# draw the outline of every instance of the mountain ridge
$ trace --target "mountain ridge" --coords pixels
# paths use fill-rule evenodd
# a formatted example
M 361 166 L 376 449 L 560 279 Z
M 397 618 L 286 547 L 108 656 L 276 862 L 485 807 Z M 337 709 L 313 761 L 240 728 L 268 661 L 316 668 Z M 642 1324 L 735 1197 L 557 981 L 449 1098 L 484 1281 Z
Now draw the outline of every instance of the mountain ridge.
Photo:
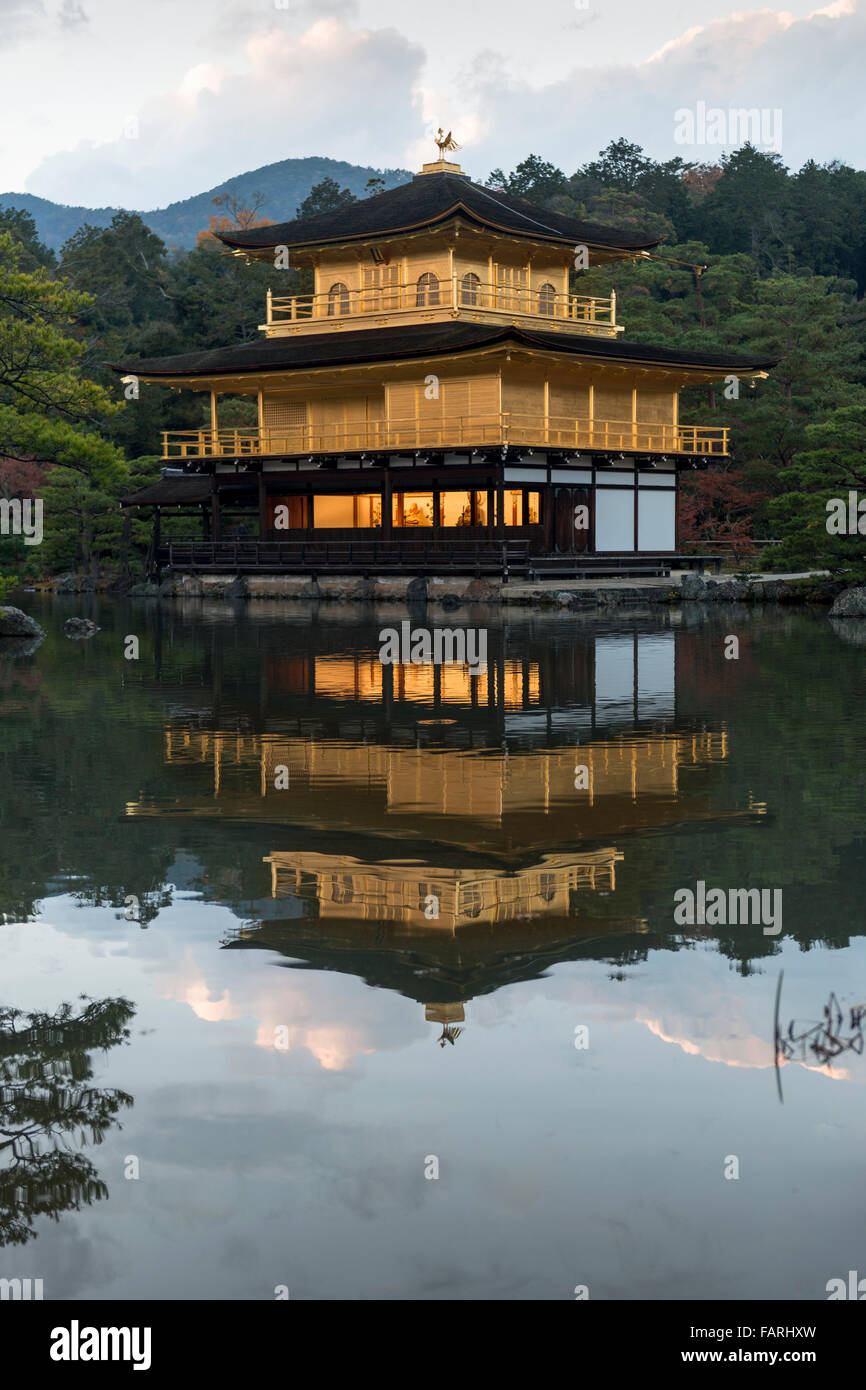
M 264 197 L 259 213 L 277 222 L 290 221 L 314 185 L 328 176 L 360 198 L 366 195 L 366 181 L 373 176 L 383 178 L 387 189 L 409 181 L 412 175 L 409 171 L 361 166 L 323 156 L 308 156 L 277 161 L 234 176 L 209 189 L 161 208 L 146 211 L 116 207 L 94 208 L 61 204 L 30 193 L 0 193 L 0 208 L 21 208 L 34 218 L 40 240 L 56 252 L 83 224 L 106 228 L 119 211 L 137 212 L 147 226 L 171 248 L 189 249 L 195 245 L 197 233 L 208 227 L 208 218 L 222 211 L 213 204 L 213 197 L 228 194 L 242 204 L 250 204 L 257 193 Z

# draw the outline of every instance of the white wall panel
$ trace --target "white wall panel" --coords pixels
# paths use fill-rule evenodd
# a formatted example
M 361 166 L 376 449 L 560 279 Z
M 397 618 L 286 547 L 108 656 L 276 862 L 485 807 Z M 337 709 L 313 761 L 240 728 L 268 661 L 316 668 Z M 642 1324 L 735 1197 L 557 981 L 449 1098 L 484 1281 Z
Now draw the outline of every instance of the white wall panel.
M 676 545 L 676 494 L 672 491 L 640 490 L 638 497 L 638 551 L 673 551 Z
M 634 491 L 606 489 L 596 487 L 596 498 L 595 548 L 597 552 L 614 551 L 633 551 L 635 546 L 634 529 Z

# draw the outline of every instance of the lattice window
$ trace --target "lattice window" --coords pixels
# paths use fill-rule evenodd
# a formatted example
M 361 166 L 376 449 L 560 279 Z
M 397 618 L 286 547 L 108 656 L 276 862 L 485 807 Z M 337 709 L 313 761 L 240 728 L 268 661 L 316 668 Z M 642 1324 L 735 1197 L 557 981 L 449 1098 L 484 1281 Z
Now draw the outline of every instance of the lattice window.
M 496 270 L 498 308 L 515 311 L 525 307 L 527 284 L 527 268 L 497 265 Z
M 269 401 L 265 399 L 265 422 L 271 429 L 288 430 L 303 428 L 307 422 L 307 411 L 306 402 L 299 401 L 275 400 Z
M 399 308 L 399 265 L 384 265 L 376 267 L 364 267 L 363 272 L 363 308 L 370 311 L 386 310 Z

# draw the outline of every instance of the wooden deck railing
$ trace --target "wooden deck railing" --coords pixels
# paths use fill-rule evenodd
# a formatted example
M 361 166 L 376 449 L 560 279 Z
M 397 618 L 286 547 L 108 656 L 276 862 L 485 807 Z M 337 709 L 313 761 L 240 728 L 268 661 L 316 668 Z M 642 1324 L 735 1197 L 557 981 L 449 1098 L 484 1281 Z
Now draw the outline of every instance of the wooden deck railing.
M 469 541 L 405 539 L 401 537 L 390 540 L 367 539 L 336 542 L 332 540 L 171 542 L 158 548 L 157 561 L 160 568 L 237 573 L 381 573 L 394 572 L 475 574 L 490 573 L 507 575 L 512 571 L 527 573 L 531 560 L 531 542 L 527 540 L 485 540 Z
M 341 454 L 354 452 L 514 445 L 587 451 L 726 456 L 728 449 L 728 429 L 720 426 L 678 426 L 648 422 L 583 420 L 565 417 L 508 412 L 497 415 L 455 418 L 427 424 L 416 417 L 399 420 L 364 422 L 342 426 L 314 424 L 292 427 L 209 429 L 163 432 L 163 459 L 262 456 L 301 456 L 307 454 Z
M 365 575 L 410 574 L 499 575 L 506 579 L 584 578 L 648 575 L 669 575 L 673 568 L 721 568 L 721 556 L 652 553 L 538 555 L 534 541 L 485 539 L 472 541 L 394 537 L 388 540 L 356 536 L 343 541 L 314 539 L 270 541 L 243 540 L 231 541 L 171 542 L 161 545 L 154 556 L 154 573 L 169 570 L 200 573 L 263 574 L 350 574 Z
M 601 327 L 616 331 L 616 295 L 596 297 L 566 293 L 553 288 L 531 289 L 479 281 L 467 282 L 467 278 L 456 275 L 452 279 L 440 278 L 436 286 L 422 285 L 416 280 L 392 285 L 338 290 L 295 296 L 275 296 L 268 290 L 266 328 L 309 320 L 338 320 L 374 315 L 400 314 L 441 308 L 485 311 Z

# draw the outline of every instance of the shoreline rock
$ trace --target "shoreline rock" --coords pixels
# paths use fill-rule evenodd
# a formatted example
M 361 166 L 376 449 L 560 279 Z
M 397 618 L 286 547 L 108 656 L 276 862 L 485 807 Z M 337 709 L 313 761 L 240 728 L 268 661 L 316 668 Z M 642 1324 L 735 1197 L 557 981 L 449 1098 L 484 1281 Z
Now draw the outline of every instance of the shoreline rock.
M 87 640 L 101 630 L 97 624 L 90 619 L 71 617 L 63 624 L 63 631 L 66 637 L 75 640 Z
M 17 608 L 0 604 L 0 639 L 13 638 L 37 638 L 41 640 L 45 637 L 44 631 L 34 619 Z
M 829 614 L 830 618 L 866 618 L 866 586 L 861 586 L 848 587 L 838 594 L 834 601 Z

